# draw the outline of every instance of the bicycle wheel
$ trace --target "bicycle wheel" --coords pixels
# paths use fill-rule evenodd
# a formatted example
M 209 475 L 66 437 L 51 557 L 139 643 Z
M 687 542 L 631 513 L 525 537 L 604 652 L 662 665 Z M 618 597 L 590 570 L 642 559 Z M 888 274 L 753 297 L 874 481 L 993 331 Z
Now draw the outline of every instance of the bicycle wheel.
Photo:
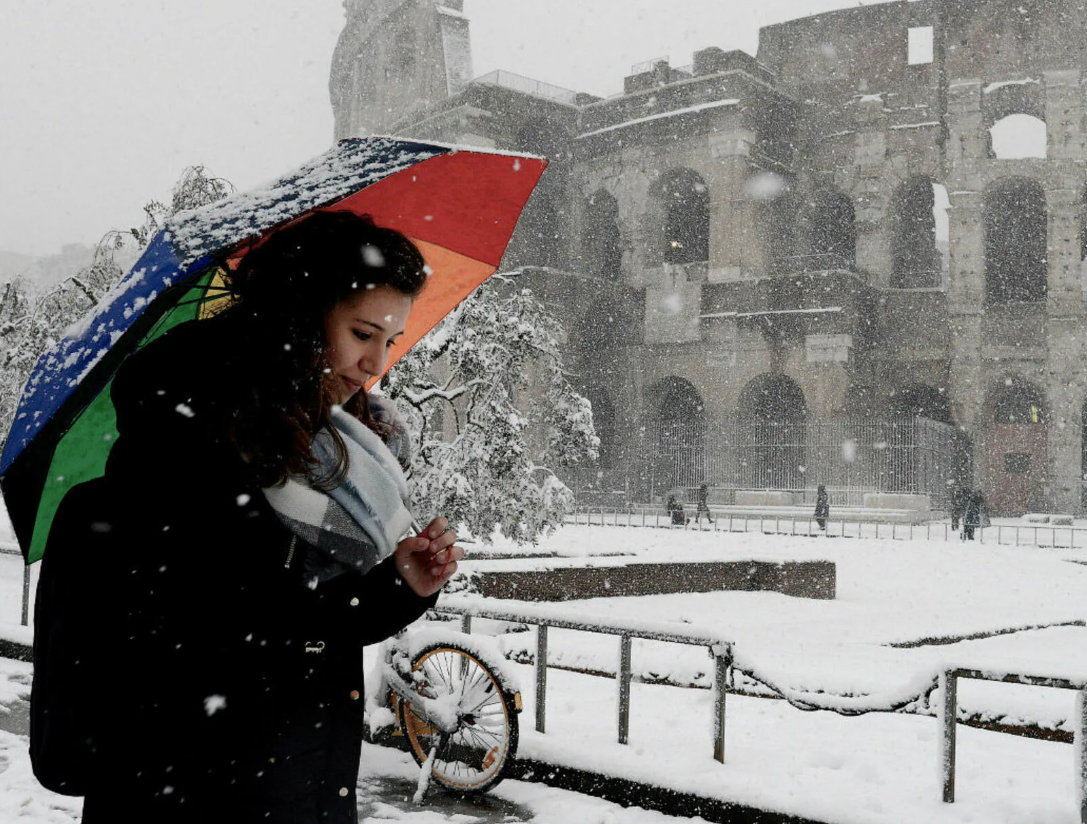
M 422 649 L 413 663 L 413 672 L 422 674 L 415 684 L 419 694 L 429 698 L 455 695 L 459 725 L 457 730 L 440 742 L 441 732 L 429 723 L 419 708 L 404 700 L 398 701 L 398 719 L 416 761 L 423 766 L 433 746 L 440 745 L 432 769 L 432 777 L 446 788 L 457 792 L 482 793 L 500 782 L 515 757 L 518 740 L 518 695 L 507 692 L 491 670 L 472 653 L 449 643 L 438 643 Z

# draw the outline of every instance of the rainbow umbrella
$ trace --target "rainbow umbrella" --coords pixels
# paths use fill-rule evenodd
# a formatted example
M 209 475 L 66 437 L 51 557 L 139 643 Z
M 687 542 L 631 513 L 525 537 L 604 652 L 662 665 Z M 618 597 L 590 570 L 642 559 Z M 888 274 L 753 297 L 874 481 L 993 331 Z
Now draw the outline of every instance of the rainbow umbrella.
M 175 325 L 209 316 L 227 296 L 222 276 L 224 262 L 240 257 L 261 237 L 316 210 L 347 211 L 371 215 L 377 224 L 397 229 L 414 240 L 432 271 L 427 287 L 415 303 L 397 351 L 405 352 L 496 270 L 524 206 L 545 168 L 546 160 L 522 155 L 389 138 L 347 139 L 313 161 L 259 190 L 241 193 L 170 219 L 112 293 L 38 361 L 23 393 L 0 462 L 0 487 L 27 563 L 40 560 L 56 508 L 71 487 L 104 474 L 106 458 L 117 434 L 109 389 L 114 373 L 129 354 Z

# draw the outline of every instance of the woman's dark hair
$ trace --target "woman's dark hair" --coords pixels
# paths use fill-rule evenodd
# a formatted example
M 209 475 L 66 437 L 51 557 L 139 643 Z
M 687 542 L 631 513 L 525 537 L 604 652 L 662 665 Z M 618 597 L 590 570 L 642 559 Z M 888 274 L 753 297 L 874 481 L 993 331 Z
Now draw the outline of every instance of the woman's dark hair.
M 265 487 L 281 484 L 292 474 L 310 474 L 319 488 L 328 489 L 338 485 L 347 469 L 347 454 L 336 428 L 328 426 L 335 395 L 335 379 L 326 362 L 325 316 L 334 306 L 363 289 L 386 285 L 415 298 L 426 284 L 425 261 L 415 245 L 400 231 L 376 226 L 371 218 L 347 212 L 317 212 L 278 230 L 246 255 L 234 271 L 225 270 L 234 302 L 211 322 L 229 325 L 232 351 L 227 354 L 227 363 L 236 365 L 236 400 L 229 429 L 231 440 L 247 462 L 257 483 Z M 317 464 L 311 447 L 312 435 L 327 426 L 340 459 L 332 471 L 315 474 Z M 359 391 L 343 407 L 382 435 L 381 426 L 370 414 L 365 391 Z

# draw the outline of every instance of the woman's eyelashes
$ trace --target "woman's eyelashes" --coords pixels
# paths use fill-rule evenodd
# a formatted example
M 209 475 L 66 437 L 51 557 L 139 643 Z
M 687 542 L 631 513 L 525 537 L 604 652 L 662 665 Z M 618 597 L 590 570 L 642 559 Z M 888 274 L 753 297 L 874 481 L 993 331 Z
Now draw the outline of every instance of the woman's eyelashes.
M 352 330 L 357 339 L 364 342 L 369 340 L 373 337 L 371 333 L 359 330 Z M 398 341 L 390 339 L 391 340 L 386 341 L 386 348 L 392 348 Z

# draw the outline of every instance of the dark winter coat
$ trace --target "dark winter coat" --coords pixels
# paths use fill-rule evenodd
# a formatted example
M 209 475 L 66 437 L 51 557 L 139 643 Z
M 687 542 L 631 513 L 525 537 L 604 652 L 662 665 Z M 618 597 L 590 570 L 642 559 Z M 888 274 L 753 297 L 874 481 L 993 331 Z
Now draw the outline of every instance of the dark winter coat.
M 824 526 L 829 517 L 829 497 L 825 487 L 819 485 L 817 492 L 814 516 L 820 526 Z
M 300 571 L 308 548 L 281 525 L 224 435 L 230 419 L 230 381 L 221 366 L 227 340 L 216 340 L 215 322 L 182 326 L 129 358 L 111 386 L 119 436 L 109 456 L 105 480 L 113 511 L 105 525 L 80 507 L 78 494 L 64 516 L 107 535 L 115 549 L 88 585 L 101 593 L 101 611 L 95 616 L 103 671 L 92 677 L 88 693 L 98 704 L 94 734 L 98 776 L 85 801 L 85 824 L 125 820 L 205 822 L 356 822 L 355 790 L 362 735 L 363 645 L 386 638 L 419 616 L 435 599 L 419 599 L 397 574 L 390 558 L 365 576 L 344 575 L 314 589 L 307 586 Z

